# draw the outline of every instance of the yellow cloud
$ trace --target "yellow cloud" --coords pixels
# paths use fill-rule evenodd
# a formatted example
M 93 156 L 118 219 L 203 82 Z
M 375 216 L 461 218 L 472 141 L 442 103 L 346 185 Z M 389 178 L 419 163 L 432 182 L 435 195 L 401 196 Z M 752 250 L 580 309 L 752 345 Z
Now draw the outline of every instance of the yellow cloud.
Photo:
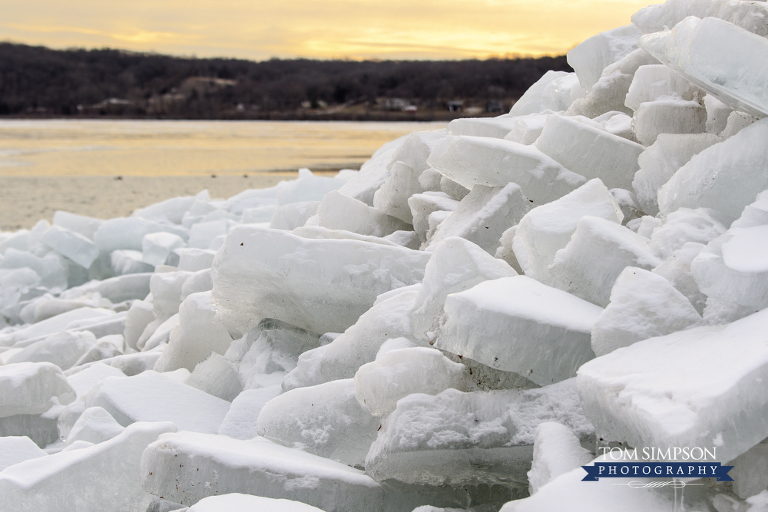
M 52 0 L 4 0 L 3 19 L 0 23 L 0 39 L 63 47 L 118 47 L 130 50 L 205 56 L 230 56 L 253 59 L 302 57 L 321 58 L 482 58 L 513 53 L 535 55 L 563 53 L 579 42 L 596 33 L 628 23 L 632 13 L 646 5 L 646 1 L 626 0 L 471 0 L 324 0 L 261 0 L 256 2 L 243 0 L 171 0 L 160 2 L 156 0 L 71 0 L 66 3 Z

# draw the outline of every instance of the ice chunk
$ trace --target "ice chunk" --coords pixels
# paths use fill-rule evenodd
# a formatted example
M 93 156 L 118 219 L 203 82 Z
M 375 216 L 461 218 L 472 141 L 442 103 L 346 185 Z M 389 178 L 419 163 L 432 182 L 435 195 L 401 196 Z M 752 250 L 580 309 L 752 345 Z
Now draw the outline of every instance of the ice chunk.
M 449 388 L 465 391 L 464 365 L 452 362 L 439 351 L 431 348 L 415 347 L 391 350 L 378 355 L 376 361 L 364 365 L 355 373 L 354 384 L 358 401 L 374 416 L 383 416 L 394 410 L 399 399 L 414 393 L 421 393 L 435 395 Z
M 245 389 L 271 386 L 281 383 L 285 375 L 296 367 L 299 356 L 308 350 L 319 347 L 319 336 L 315 334 L 274 319 L 265 319 L 260 322 L 259 326 L 231 345 L 231 349 L 227 351 L 227 359 L 239 362 L 239 374 L 241 383 Z
M 180 322 L 178 313 L 165 320 L 156 320 L 148 324 L 137 343 L 137 348 L 142 351 L 152 350 L 162 345 L 166 345 L 169 340 L 171 332 L 178 326 Z
M 388 235 L 398 230 L 407 230 L 410 226 L 401 220 L 386 214 L 381 211 L 355 199 L 346 196 L 336 191 L 332 191 L 325 196 L 317 212 L 319 216 L 319 225 L 331 229 L 338 229 L 345 230 L 360 234 L 381 237 Z
M 119 276 L 124 275 L 131 274 L 148 273 L 154 271 L 154 266 L 143 261 L 143 256 L 140 251 L 128 250 L 117 250 L 110 253 L 110 265 L 113 273 Z
M 100 407 L 91 407 L 84 410 L 71 429 L 65 442 L 65 446 L 71 446 L 73 442 L 81 441 L 85 441 L 96 444 L 109 440 L 117 436 L 125 430 L 107 411 Z
M 0 419 L 16 415 L 32 415 L 44 413 L 50 409 L 56 399 L 60 405 L 67 405 L 75 400 L 76 394 L 59 368 L 52 363 L 42 362 L 23 362 L 0 366 Z
M 660 134 L 654 143 L 643 152 L 638 159 L 640 168 L 635 174 L 632 186 L 636 194 L 638 203 L 647 214 L 656 215 L 659 211 L 657 199 L 658 190 L 672 177 L 674 173 L 694 156 L 721 140 L 714 134 Z
M 159 202 L 145 208 L 139 209 L 133 212 L 133 216 L 156 221 L 176 224 L 180 224 L 183 216 L 189 209 L 193 207 L 196 198 L 192 196 L 176 197 Z
M 92 241 L 95 233 L 104 221 L 103 220 L 75 214 L 60 210 L 55 212 L 53 219 L 53 225 L 58 226 L 64 229 L 78 233 Z
M 283 383 L 283 390 L 289 390 L 298 387 L 318 384 L 335 380 L 352 378 L 362 365 L 375 360 L 376 355 L 382 344 L 389 339 L 404 337 L 410 339 L 414 339 L 410 316 L 418 291 L 414 290 L 396 295 L 373 306 L 359 318 L 357 322 L 329 344 L 308 352 L 299 359 L 297 369 L 290 373 Z
M 761 309 L 768 306 L 768 266 L 765 262 L 768 254 L 768 224 L 749 227 L 733 227 L 724 235 L 714 240 L 694 258 L 690 265 L 691 271 L 701 291 L 709 297 L 743 306 Z
M 205 360 L 197 364 L 185 384 L 189 385 L 217 397 L 230 402 L 242 392 L 243 388 L 236 368 L 234 364 L 223 356 L 214 352 Z
M 556 421 L 566 425 L 577 437 L 587 440 L 595 431 L 583 414 L 573 380 L 538 389 L 464 393 L 451 388 L 435 396 L 414 394 L 400 400 L 395 411 L 384 420 L 382 428 L 367 457 L 365 466 L 368 473 L 377 480 L 396 479 L 404 482 L 434 485 L 453 485 L 502 484 L 506 486 L 527 488 L 527 473 L 532 458 L 536 427 L 544 421 Z
M 579 44 L 567 53 L 568 64 L 574 69 L 582 87 L 588 90 L 599 80 L 604 69 L 608 66 L 618 61 L 633 51 L 637 49 L 637 41 L 641 34 L 640 30 L 631 24 L 608 31 L 603 32 L 588 39 Z
M 438 332 L 435 347 L 482 363 L 493 368 L 517 373 L 541 386 L 573 377 L 580 365 L 594 357 L 590 344 L 590 330 L 603 309 L 562 291 L 549 287 L 525 276 L 515 276 L 484 282 L 468 290 L 448 296 L 444 305 L 445 313 Z
M 707 122 L 706 124 L 707 132 L 713 134 L 719 134 L 726 128 L 728 119 L 732 111 L 730 108 L 712 95 L 706 94 L 703 99 L 703 102 L 707 111 Z
M 154 320 L 153 303 L 141 300 L 135 300 L 131 305 L 126 318 L 126 324 L 124 332 L 124 339 L 126 347 L 136 350 L 138 340 L 149 323 Z
M 579 438 L 566 426 L 556 422 L 543 422 L 537 426 L 535 435 L 532 467 L 528 474 L 530 495 L 534 495 L 542 486 L 561 475 L 588 463 L 593 459 L 592 454 L 580 445 Z
M 697 311 L 701 314 L 705 308 L 706 297 L 700 290 L 691 272 L 690 265 L 693 260 L 701 251 L 705 246 L 701 244 L 691 242 L 685 244 L 679 249 L 672 253 L 670 257 L 661 264 L 653 269 L 653 272 L 665 278 L 679 291 L 688 299 Z
M 539 489 L 535 495 L 521 500 L 511 501 L 503 506 L 499 512 L 547 512 L 565 510 L 572 512 L 637 512 L 658 511 L 674 509 L 673 498 L 661 495 L 655 486 L 637 488 L 617 483 L 609 479 L 601 479 L 588 485 L 582 481 L 587 472 L 579 467 L 561 475 Z M 655 483 L 659 480 L 639 479 L 639 483 Z M 611 462 L 611 459 L 599 458 L 595 462 Z
M 328 458 L 353 466 L 362 465 L 369 448 L 376 437 L 377 430 L 380 425 L 379 419 L 363 407 L 356 396 L 355 385 L 352 379 L 334 381 L 314 386 L 295 389 L 280 395 L 271 400 L 262 408 L 258 418 L 258 433 L 265 438 L 288 447 L 298 448 L 313 454 Z
M 554 260 L 556 252 L 567 245 L 580 219 L 585 216 L 595 216 L 620 224 L 623 218 L 623 214 L 605 186 L 599 179 L 593 179 L 572 192 L 555 201 L 535 208 L 526 214 L 517 226 L 512 243 L 515 257 L 526 275 L 549 285 L 553 285 L 553 280 L 548 269 Z
M 551 115 L 546 122 L 542 133 L 534 145 L 544 153 L 551 157 L 566 168 L 587 178 L 600 178 L 608 188 L 628 188 L 638 167 L 638 157 L 644 150 L 643 146 L 607 132 L 565 116 Z
M 285 447 L 258 437 L 252 440 L 236 440 L 224 436 L 208 435 L 190 432 L 162 436 L 148 447 L 142 458 L 141 472 L 145 491 L 185 505 L 193 504 L 208 496 L 237 492 L 266 497 L 293 499 L 328 510 L 343 512 L 355 512 L 361 510 L 380 510 L 382 506 L 382 487 L 361 471 L 333 461 L 295 449 Z
M 184 246 L 184 240 L 180 237 L 171 233 L 151 233 L 143 237 L 142 242 L 142 261 L 154 266 L 165 264 L 168 257 L 174 250 Z
M 212 352 L 223 355 L 232 341 L 228 332 L 221 323 L 216 320 L 216 312 L 211 303 L 211 292 L 203 292 L 189 295 L 180 306 L 179 313 L 179 327 L 171 332 L 168 346 L 164 349 L 163 354 L 154 367 L 156 371 L 163 372 L 184 368 L 193 371 L 196 365 L 206 359 Z
M 489 253 L 493 253 L 498 246 L 499 240 L 504 231 L 519 221 L 531 208 L 531 202 L 524 196 L 520 187 L 514 183 L 510 183 L 503 187 L 489 187 L 482 185 L 475 185 L 467 196 L 461 200 L 454 211 L 437 227 L 427 243 L 426 249 L 432 249 L 444 240 L 453 237 L 459 237 L 471 241 Z
M 74 331 L 61 331 L 31 344 L 9 358 L 6 363 L 35 362 L 51 362 L 64 371 L 75 365 L 78 359 L 82 356 L 96 344 L 96 338 L 91 332 L 85 331 L 78 332 Z
M 373 205 L 379 211 L 409 224 L 413 221 L 407 201 L 409 197 L 422 191 L 418 178 L 423 169 L 416 169 L 401 161 L 397 161 L 392 164 L 388 178 L 374 194 Z M 426 161 L 426 154 L 423 159 Z
M 419 249 L 421 245 L 421 241 L 416 233 L 410 230 L 398 230 L 382 238 L 398 245 L 410 249 Z
M 513 128 L 504 138 L 508 140 L 526 145 L 533 144 L 541 134 L 545 122 L 548 116 L 554 112 L 550 110 L 546 110 L 539 114 L 533 114 L 525 116 L 514 117 L 515 122 Z
M 24 461 L 45 456 L 48 454 L 38 447 L 29 437 L 21 436 L 8 436 L 4 437 L 0 437 L 0 472 L 9 467 Z
M 442 178 L 442 174 L 435 169 L 429 168 L 422 172 L 419 177 L 419 182 L 421 186 L 423 191 L 439 192 L 441 191 L 440 184 Z
M 142 250 L 142 240 L 144 236 L 151 233 L 164 232 L 175 234 L 186 240 L 189 236 L 186 229 L 176 226 L 162 224 L 136 217 L 116 218 L 104 221 L 94 234 L 94 242 L 101 251 L 109 253 L 113 251 L 126 249 L 140 251 Z
M 317 213 L 317 210 L 320 205 L 320 201 L 307 201 L 292 203 L 277 207 L 272 215 L 269 227 L 273 229 L 293 230 L 297 227 L 303 226 L 309 218 Z
M 686 297 L 678 291 L 664 278 L 651 272 L 633 267 L 626 267 L 617 279 L 612 289 L 610 302 L 594 324 L 592 331 L 592 348 L 597 356 L 601 356 L 614 350 L 648 338 L 665 335 L 701 324 L 701 317 Z
M 652 246 L 662 258 L 666 259 L 670 257 L 674 251 L 679 249 L 687 243 L 692 242 L 705 244 L 726 232 L 726 228 L 717 220 L 720 216 L 717 212 L 704 208 L 693 210 L 686 208 L 681 208 L 668 215 L 664 224 L 653 229 L 650 237 Z
M 496 249 L 495 257 L 504 261 L 510 265 L 518 274 L 522 274 L 523 271 L 513 249 L 513 241 L 519 224 L 506 230 L 499 239 L 500 246 Z
M 139 375 L 127 378 L 110 377 L 103 380 L 92 389 L 85 398 L 86 407 L 100 406 L 113 416 L 121 425 L 126 426 L 138 421 L 171 421 L 181 430 L 210 433 L 216 433 L 228 409 L 230 403 L 186 385 L 178 383 L 155 372 L 147 371 Z
M 553 108 L 548 101 L 545 101 L 545 92 L 548 86 L 559 79 L 563 79 L 571 75 L 566 72 L 549 70 L 520 97 L 515 103 L 510 111 L 510 116 L 522 116 L 532 114 L 537 114 L 545 110 Z
M 231 232 L 224 247 L 218 252 L 213 269 L 213 287 L 212 302 L 217 307 L 224 324 L 231 333 L 245 333 L 263 318 L 275 318 L 314 332 L 340 332 L 353 324 L 373 303 L 377 295 L 389 290 L 421 281 L 429 254 L 398 247 L 391 247 L 352 240 L 309 240 L 280 231 L 242 225 Z
M 0 493 L 3 497 L 3 506 L 9 510 L 58 510 L 64 512 L 93 512 L 105 510 L 145 510 L 151 498 L 141 487 L 140 459 L 144 449 L 162 433 L 176 431 L 171 423 L 139 423 L 127 428 L 123 433 L 108 441 L 86 448 L 68 451 L 26 461 L 6 469 L 0 475 Z
M 39 284 L 45 288 L 63 290 L 67 288 L 67 267 L 63 257 L 54 252 L 51 252 L 40 257 L 30 252 L 8 248 L 0 261 L 0 269 L 15 269 L 27 267 L 35 272 L 40 278 Z
M 669 27 L 673 27 L 688 16 L 695 16 L 699 18 L 713 17 L 722 19 L 761 36 L 768 36 L 768 27 L 764 21 L 768 15 L 768 6 L 759 2 L 733 2 L 726 0 L 667 0 L 666 2 L 641 9 L 632 16 L 632 23 L 646 34 L 665 30 Z
M 513 269 L 502 261 L 492 257 L 476 245 L 462 238 L 447 238 L 437 246 L 426 267 L 424 281 L 416 296 L 411 317 L 414 335 L 424 341 L 434 340 L 434 333 L 446 299 L 449 294 L 466 290 L 484 281 L 517 275 Z
M 224 220 L 215 220 L 207 222 L 201 222 L 193 225 L 190 230 L 190 234 L 188 243 L 189 247 L 201 249 L 208 249 L 214 239 L 218 236 L 227 234 L 230 226 L 230 221 Z
M 749 126 L 727 140 L 713 145 L 697 154 L 686 164 L 682 166 L 658 192 L 659 209 L 664 216 L 682 207 L 695 208 L 703 207 L 711 208 L 732 219 L 736 219 L 741 213 L 745 206 L 754 201 L 757 194 L 768 187 L 768 146 L 762 143 L 768 136 L 768 120 L 762 120 Z
M 338 189 L 340 193 L 363 202 L 372 207 L 374 194 L 381 186 L 389 175 L 389 166 L 395 154 L 402 146 L 408 135 L 404 136 L 389 142 L 380 147 L 372 156 L 370 160 L 366 161 L 362 166 L 358 174 L 345 183 L 342 187 Z
M 481 137 L 459 136 L 449 136 L 439 141 L 434 148 L 428 160 L 429 164 L 449 178 L 469 189 L 478 184 L 491 187 L 504 186 L 511 182 L 518 184 L 527 198 L 536 205 L 546 203 L 556 199 L 576 188 L 586 181 L 583 177 L 566 169 L 536 148 L 510 141 Z
M 277 201 L 279 206 L 286 205 L 292 203 L 311 201 L 321 201 L 325 194 L 333 190 L 337 190 L 343 186 L 352 177 L 347 174 L 338 173 L 339 175 L 332 177 L 315 176 L 309 169 L 299 169 L 299 176 L 297 180 L 290 181 L 281 186 L 277 192 Z
M 42 237 L 42 242 L 59 253 L 67 257 L 84 268 L 88 269 L 99 254 L 99 250 L 90 239 L 76 232 L 65 229 L 54 225 L 50 227 Z
M 505 138 L 513 129 L 517 121 L 517 117 L 495 117 L 491 118 L 483 117 L 478 118 L 463 118 L 455 119 L 448 123 L 447 129 L 448 135 L 464 135 L 499 138 Z M 559 111 L 565 109 L 555 109 Z
M 587 216 L 580 219 L 568 245 L 556 253 L 550 272 L 555 278 L 555 286 L 600 306 L 607 306 L 611 289 L 617 277 L 626 266 L 634 266 L 650 270 L 660 264 L 660 260 L 651 246 L 649 240 L 614 222 L 598 217 Z
M 639 67 L 644 65 L 659 64 L 657 60 L 644 50 L 638 48 L 615 63 L 608 66 L 604 69 L 599 80 L 584 98 L 576 99 L 566 112 L 566 115 L 581 115 L 592 119 L 616 110 L 630 115 L 632 110 L 625 106 L 625 99 L 632 82 L 635 73 Z
M 412 213 L 413 219 L 413 227 L 422 244 L 426 242 L 426 236 L 429 229 L 428 219 L 431 214 L 436 211 L 454 211 L 458 205 L 458 201 L 451 198 L 446 194 L 442 192 L 426 192 L 422 194 L 415 194 L 408 199 L 408 203 Z
M 118 303 L 128 300 L 141 299 L 145 298 L 150 291 L 150 283 L 151 273 L 133 274 L 114 277 L 100 281 L 93 281 L 77 287 L 68 289 L 60 295 L 60 299 L 76 299 L 89 293 L 99 293 L 101 297 L 109 300 L 114 303 Z
M 728 463 L 734 467 L 729 473 L 734 480 L 733 485 L 734 493 L 741 498 L 744 499 L 757 494 L 764 490 L 768 489 L 768 444 L 761 443 L 754 446 L 746 452 Z
M 112 310 L 98 308 L 82 307 L 53 317 L 6 334 L 0 334 L 0 346 L 11 346 L 16 345 L 20 347 L 27 346 L 35 342 L 46 338 L 51 335 L 68 328 L 69 325 L 80 320 L 92 320 L 97 321 L 116 315 Z
M 71 375 L 67 374 L 67 381 L 76 393 L 78 398 L 85 396 L 92 388 L 102 380 L 108 377 L 119 377 L 124 376 L 123 372 L 119 369 L 115 367 L 109 366 L 101 362 L 97 362 Z
M 768 436 L 768 424 L 763 420 L 768 412 L 766 385 L 768 381 L 768 349 L 765 343 L 765 333 L 768 328 L 768 309 L 727 325 L 696 328 L 642 341 L 589 362 L 580 368 L 577 383 L 584 408 L 603 439 L 626 442 L 629 446 L 678 447 L 717 447 L 718 460 L 732 460 Z
M 187 248 L 178 250 L 179 260 L 178 266 L 179 270 L 194 272 L 205 269 L 210 269 L 214 260 L 216 252 L 208 250 L 192 248 Z
M 768 40 L 726 21 L 709 17 L 702 19 L 690 16 L 676 24 L 673 29 L 642 36 L 637 44 L 687 79 L 735 110 L 745 112 L 759 119 L 768 115 L 768 93 L 764 86 L 766 73 L 768 69 Z M 763 27 L 766 21 L 760 20 Z
M 667 66 L 660 64 L 656 65 L 644 65 L 639 67 L 635 73 L 624 104 L 636 112 L 642 103 L 654 101 L 663 97 L 679 99 L 689 101 L 696 99 L 698 91 L 691 83 Z
M 465 187 L 453 180 L 452 180 L 446 176 L 442 176 L 440 180 L 440 190 L 454 200 L 459 201 L 465 197 L 469 193 L 469 189 Z
M 660 134 L 671 133 L 675 134 L 704 133 L 706 129 L 707 112 L 705 108 L 696 101 L 687 101 L 675 99 L 660 99 L 650 102 L 641 103 L 635 113 L 632 124 L 633 131 L 640 142 L 647 146 L 653 144 Z
M 255 438 L 258 434 L 257 428 L 258 418 L 263 407 L 268 402 L 282 393 L 281 385 L 277 385 L 269 387 L 245 390 L 234 399 L 219 429 L 218 434 L 227 436 L 236 439 L 246 440 Z
M 219 496 L 211 496 L 201 500 L 189 508 L 189 512 L 252 512 L 257 510 L 261 512 L 322 512 L 321 509 L 296 501 L 283 499 L 275 499 L 236 493 L 232 493 Z

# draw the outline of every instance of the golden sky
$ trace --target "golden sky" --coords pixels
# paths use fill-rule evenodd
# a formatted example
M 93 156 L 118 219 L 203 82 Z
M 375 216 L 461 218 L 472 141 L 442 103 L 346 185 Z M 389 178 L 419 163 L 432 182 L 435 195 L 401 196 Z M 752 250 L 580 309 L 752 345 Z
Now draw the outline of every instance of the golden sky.
M 513 54 L 535 55 L 564 53 L 579 42 L 599 32 L 630 23 L 631 14 L 649 4 L 647 0 L 299 0 L 1 0 L 0 5 L 0 40 L 44 45 L 56 48 L 76 47 L 97 48 L 106 47 L 201 57 L 222 56 L 261 60 L 275 57 L 413 59 L 444 59 L 483 58 Z

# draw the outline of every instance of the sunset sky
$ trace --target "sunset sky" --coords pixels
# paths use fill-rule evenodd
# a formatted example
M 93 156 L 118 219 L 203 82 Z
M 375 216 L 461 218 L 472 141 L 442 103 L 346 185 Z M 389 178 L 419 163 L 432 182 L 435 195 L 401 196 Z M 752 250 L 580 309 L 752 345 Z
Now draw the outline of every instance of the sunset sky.
M 413 59 L 452 59 L 497 57 L 512 54 L 535 55 L 564 53 L 579 42 L 599 32 L 630 23 L 630 14 L 647 5 L 648 1 L 624 0 L 301 0 L 2 0 L 0 11 L 0 40 L 62 48 L 73 47 L 99 48 L 106 47 L 182 55 L 234 57 L 259 60 L 275 57 Z

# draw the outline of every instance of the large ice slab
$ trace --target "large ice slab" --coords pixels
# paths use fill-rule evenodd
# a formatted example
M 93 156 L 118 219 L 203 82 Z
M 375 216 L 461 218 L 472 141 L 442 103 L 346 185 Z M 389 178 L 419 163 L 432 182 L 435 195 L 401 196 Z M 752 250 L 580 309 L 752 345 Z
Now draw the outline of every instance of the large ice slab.
M 379 418 L 375 417 L 358 401 L 353 380 L 345 379 L 318 385 L 291 390 L 267 402 L 261 410 L 258 419 L 258 433 L 265 438 L 288 447 L 298 448 L 307 452 L 341 462 L 353 466 L 361 466 L 380 425 Z
M 637 49 L 637 41 L 641 34 L 640 30 L 631 24 L 598 34 L 582 42 L 568 52 L 567 57 L 568 63 L 575 71 L 581 85 L 585 89 L 591 88 L 600 78 L 603 71 L 608 65 L 612 64 Z
M 86 407 L 100 406 L 111 414 L 121 425 L 126 426 L 139 421 L 171 421 L 181 430 L 209 433 L 216 433 L 230 405 L 225 401 L 154 372 L 149 371 L 136 376 L 127 378 L 111 377 L 104 379 L 91 390 L 85 398 Z
M 38 362 L 51 362 L 63 370 L 69 369 L 87 352 L 96 345 L 96 337 L 89 331 L 61 331 L 31 344 L 9 357 L 5 363 Z
M 568 245 L 556 253 L 555 258 L 550 270 L 555 279 L 556 286 L 577 296 L 604 307 L 608 304 L 611 289 L 617 277 L 626 266 L 634 266 L 650 270 L 662 262 L 650 244 L 650 240 L 614 222 L 598 217 L 587 216 L 580 219 Z
M 732 219 L 736 219 L 745 207 L 754 201 L 758 193 L 768 188 L 768 145 L 762 144 L 768 136 L 768 120 L 761 120 L 745 128 L 735 135 L 724 141 L 711 146 L 694 156 L 673 175 L 658 191 L 659 210 L 664 216 L 682 207 L 695 208 L 704 207 L 713 209 Z
M 593 325 L 591 344 L 596 355 L 601 356 L 614 350 L 648 338 L 674 333 L 701 323 L 701 317 L 685 296 L 674 288 L 671 283 L 664 278 L 649 271 L 633 267 L 626 267 L 617 279 L 611 292 L 610 302 Z
M 691 83 L 667 66 L 661 64 L 640 66 L 635 73 L 625 100 L 625 105 L 636 112 L 643 102 L 651 102 L 663 97 L 670 98 L 675 98 L 688 101 L 694 100 L 698 91 Z
M 427 240 L 427 234 L 429 230 L 429 216 L 436 211 L 454 211 L 458 205 L 458 201 L 453 199 L 443 192 L 428 192 L 421 194 L 415 194 L 408 199 L 408 204 L 411 210 L 413 218 L 413 228 L 423 245 Z
M 590 344 L 590 330 L 603 309 L 558 289 L 549 287 L 525 276 L 515 276 L 484 282 L 466 291 L 449 295 L 444 306 L 445 312 L 434 347 L 480 362 L 493 368 L 517 373 L 541 386 L 573 377 L 580 365 L 594 357 Z
M 536 148 L 511 141 L 482 137 L 460 136 L 449 136 L 437 142 L 428 159 L 429 164 L 449 178 L 469 189 L 478 184 L 491 187 L 504 186 L 511 182 L 515 183 L 521 187 L 524 195 L 535 205 L 543 204 L 558 198 L 576 188 L 585 182 L 585 178 L 568 170 Z
M 59 253 L 67 257 L 84 268 L 89 268 L 93 262 L 99 255 L 99 250 L 91 240 L 79 233 L 55 226 L 50 227 L 42 237 L 42 242 Z
M 573 380 L 538 389 L 464 393 L 451 388 L 435 396 L 414 394 L 400 400 L 395 411 L 385 419 L 381 430 L 366 459 L 366 471 L 377 480 L 394 479 L 405 482 L 435 485 L 492 484 L 496 483 L 527 488 L 527 472 L 530 468 L 537 424 L 546 421 L 557 421 L 568 427 L 577 437 L 586 439 L 595 431 L 583 414 Z
M 181 432 L 162 436 L 148 447 L 142 458 L 141 472 L 144 487 L 148 492 L 185 505 L 191 505 L 208 496 L 237 492 L 278 499 L 282 498 L 296 500 L 330 511 L 345 512 L 356 512 L 360 510 L 380 510 L 382 502 L 382 487 L 361 471 L 331 460 L 273 443 L 263 438 L 244 441 L 232 439 L 225 436 L 208 435 L 190 432 Z
M 101 251 L 109 253 L 115 250 L 125 249 L 142 251 L 142 240 L 144 236 L 151 233 L 166 232 L 178 235 L 186 241 L 189 237 L 187 230 L 181 227 L 167 224 L 163 224 L 137 217 L 115 218 L 102 223 L 94 234 L 94 243 Z
M 340 193 L 363 202 L 369 206 L 373 206 L 373 198 L 375 193 L 386 180 L 389 175 L 389 166 L 392 162 L 392 158 L 403 145 L 408 135 L 404 136 L 389 142 L 380 147 L 361 167 L 359 172 L 342 186 L 338 189 Z
M 558 82 L 569 79 L 571 74 L 563 71 L 557 71 L 549 70 L 535 83 L 515 102 L 510 111 L 509 116 L 523 116 L 531 114 L 537 114 L 546 110 L 558 110 L 557 105 L 553 105 L 552 99 L 551 95 L 547 93 L 550 86 L 555 86 Z
M 386 246 L 351 240 L 309 240 L 276 230 L 243 226 L 234 229 L 217 255 L 214 265 L 212 302 L 218 309 L 224 324 L 230 332 L 243 333 L 256 325 L 261 318 L 275 318 L 318 333 L 342 331 L 353 324 L 373 303 L 378 295 L 392 289 L 421 282 L 429 254 L 398 247 Z
M 589 179 L 598 178 L 609 188 L 629 188 L 635 173 L 639 167 L 638 158 L 645 148 L 639 144 L 630 141 L 569 117 L 556 115 L 552 115 L 547 118 L 542 133 L 535 143 L 537 148 L 568 169 Z
M 620 224 L 623 218 L 622 212 L 604 184 L 598 179 L 593 179 L 572 192 L 553 202 L 536 207 L 525 215 L 518 224 L 512 240 L 512 245 L 516 259 L 526 275 L 551 286 L 553 279 L 550 275 L 549 267 L 554 260 L 556 252 L 566 246 L 576 228 L 578 220 L 586 215 L 600 217 Z
M 456 208 L 437 228 L 429 239 L 426 245 L 427 250 L 435 247 L 444 240 L 453 237 L 459 237 L 469 240 L 489 253 L 494 253 L 498 245 L 501 235 L 510 227 L 516 224 L 531 208 L 530 202 L 523 194 L 520 187 L 514 183 L 510 183 L 503 187 L 489 187 L 482 185 L 475 185 L 469 194 L 460 201 Z
M 446 128 L 449 135 L 464 135 L 499 138 L 504 139 L 513 129 L 517 121 L 516 116 L 510 117 L 497 117 L 489 118 L 485 117 L 473 118 L 461 118 L 452 120 Z
M 603 439 L 627 442 L 630 446 L 679 447 L 716 447 L 718 460 L 732 460 L 768 436 L 768 424 L 763 420 L 768 412 L 768 348 L 765 342 L 765 333 L 768 328 L 768 309 L 727 325 L 696 328 L 642 341 L 586 363 L 579 371 L 577 384 L 585 411 Z
M 707 110 L 697 101 L 687 101 L 679 99 L 662 98 L 652 101 L 641 103 L 635 112 L 632 124 L 633 131 L 639 141 L 646 146 L 654 143 L 659 135 L 668 133 L 677 134 L 693 134 L 706 132 Z
M 40 362 L 35 363 L 25 362 L 0 366 L 0 418 L 21 415 L 40 414 L 49 410 L 57 402 L 62 405 L 69 404 L 75 400 L 76 394 L 59 368 L 52 363 Z
M 152 497 L 141 488 L 140 460 L 144 449 L 161 434 L 176 431 L 171 423 L 137 423 L 127 428 L 123 433 L 108 441 L 82 449 L 67 451 L 23 462 L 0 472 L 0 491 L 4 510 L 56 510 L 64 512 L 96 512 L 106 510 L 136 512 L 145 511 Z
M 732 108 L 759 118 L 768 116 L 768 93 L 764 87 L 768 66 L 768 40 L 726 21 L 715 18 L 698 18 L 690 16 L 676 24 L 673 29 L 642 36 L 637 44 L 655 57 L 713 96 Z

